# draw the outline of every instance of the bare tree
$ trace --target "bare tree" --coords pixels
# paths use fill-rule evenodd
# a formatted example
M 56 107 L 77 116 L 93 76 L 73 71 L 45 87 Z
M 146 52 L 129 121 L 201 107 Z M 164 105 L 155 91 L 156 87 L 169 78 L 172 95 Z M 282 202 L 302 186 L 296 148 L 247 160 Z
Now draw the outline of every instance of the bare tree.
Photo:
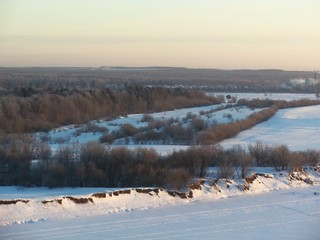
M 314 150 L 308 150 L 303 153 L 306 159 L 306 163 L 311 165 L 312 166 L 316 166 L 319 162 L 320 164 L 320 151 Z
M 280 171 L 281 169 L 282 171 L 286 170 L 289 164 L 290 158 L 290 153 L 288 147 L 284 145 L 280 145 L 273 148 L 272 147 L 271 158 L 272 163 L 273 161 L 273 166 L 274 166 L 276 170 Z
M 36 145 L 35 154 L 36 158 L 37 158 L 43 161 L 43 163 L 46 169 L 48 169 L 49 163 L 49 159 L 51 158 L 52 154 L 51 147 L 46 143 L 40 143 Z
M 231 151 L 234 156 L 234 160 L 237 167 L 240 168 L 241 175 L 240 176 L 241 178 L 245 178 L 249 172 L 250 168 L 251 168 L 252 164 L 251 158 L 249 154 L 245 152 L 245 151 L 240 145 L 234 145 Z
M 267 166 L 268 162 L 270 158 L 270 154 L 271 150 L 270 149 L 267 145 L 263 145 L 262 142 L 258 141 L 253 145 L 251 143 L 248 147 L 249 152 L 252 157 L 253 157 L 255 161 L 255 165 L 263 167 L 263 166 Z
M 290 154 L 289 171 L 289 172 L 300 171 L 300 173 L 303 169 L 303 165 L 305 165 L 306 161 L 306 159 L 304 155 L 300 153 L 299 153 L 294 152 Z
M 218 166 L 217 179 L 223 178 L 225 179 L 229 179 L 233 177 L 234 175 L 234 162 L 233 164 L 232 160 L 228 159 L 226 155 L 224 154 L 223 154 L 218 163 Z

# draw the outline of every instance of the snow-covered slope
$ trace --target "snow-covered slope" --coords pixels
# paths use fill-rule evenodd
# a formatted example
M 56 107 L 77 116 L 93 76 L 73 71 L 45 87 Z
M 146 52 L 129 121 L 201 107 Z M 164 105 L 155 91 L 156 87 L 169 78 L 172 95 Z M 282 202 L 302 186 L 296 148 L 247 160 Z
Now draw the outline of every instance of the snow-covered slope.
M 140 209 L 140 210 L 162 206 L 175 204 L 188 203 L 198 201 L 209 201 L 251 193 L 252 194 L 260 193 L 280 189 L 288 189 L 296 187 L 306 187 L 320 184 L 320 173 L 310 169 L 307 173 L 299 173 L 289 176 L 287 172 L 277 172 L 265 174 L 254 174 L 245 180 L 240 179 L 236 180 L 220 180 L 215 183 L 211 179 L 207 179 L 206 182 L 196 183 L 183 193 L 161 189 L 148 188 L 146 189 L 89 189 L 85 188 L 73 189 L 59 189 L 31 188 L 19 189 L 12 187 L 0 187 L 0 226 L 9 225 L 19 223 L 26 223 L 58 219 L 63 219 L 101 215 L 113 213 L 130 211 Z
M 278 191 L 273 191 L 260 194 L 243 194 L 239 196 L 207 201 L 195 201 L 188 203 L 151 208 L 143 211 L 131 211 L 114 214 L 106 214 L 102 212 L 98 215 L 83 217 L 53 219 L 25 224 L 17 224 L 0 227 L 0 239 L 13 239 L 17 240 L 26 239 L 38 240 L 49 239 L 75 239 L 79 240 L 112 239 L 201 239 L 246 240 L 251 239 L 268 240 L 272 239 L 291 240 L 318 240 L 320 233 L 319 224 L 320 214 L 319 210 L 320 202 L 320 195 L 313 192 L 320 193 L 320 185 L 310 186 L 311 187 L 294 188 Z

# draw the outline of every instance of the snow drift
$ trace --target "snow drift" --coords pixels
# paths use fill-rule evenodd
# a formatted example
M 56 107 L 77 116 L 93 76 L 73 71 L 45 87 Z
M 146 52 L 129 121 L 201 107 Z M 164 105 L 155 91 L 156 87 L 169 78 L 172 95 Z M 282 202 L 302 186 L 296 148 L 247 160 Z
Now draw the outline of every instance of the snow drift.
M 319 185 L 320 181 L 320 174 L 317 169 L 309 168 L 306 172 L 295 172 L 290 174 L 287 172 L 255 173 L 244 179 L 201 179 L 192 184 L 184 191 L 167 190 L 159 188 L 108 189 L 97 189 L 91 188 L 64 189 L 58 194 L 56 190 L 52 189 L 18 189 L 14 187 L 1 187 L 0 200 L 0 226 L 33 222 L 44 221 L 51 219 L 72 218 L 110 214 L 112 213 L 130 211 L 139 209 L 142 210 L 161 206 L 179 204 L 184 204 L 201 200 L 204 201 L 213 200 L 246 194 L 254 194 L 281 189 L 286 189 L 298 187 L 307 187 L 311 185 Z

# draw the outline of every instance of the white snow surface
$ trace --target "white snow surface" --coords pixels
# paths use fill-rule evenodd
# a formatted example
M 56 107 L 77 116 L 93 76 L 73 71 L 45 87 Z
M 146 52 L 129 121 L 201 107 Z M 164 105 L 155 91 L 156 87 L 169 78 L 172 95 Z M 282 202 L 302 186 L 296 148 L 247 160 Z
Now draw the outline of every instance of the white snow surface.
M 287 145 L 290 150 L 297 151 L 311 149 L 320 150 L 320 105 L 314 105 L 316 106 L 311 106 L 295 108 L 282 109 L 277 112 L 274 117 L 253 127 L 253 128 L 243 131 L 233 138 L 227 139 L 219 143 L 225 148 L 229 148 L 236 144 L 242 145 L 246 149 L 249 144 L 253 144 L 257 141 L 270 145 Z
M 224 96 L 229 95 L 238 99 L 246 99 L 250 100 L 255 99 L 263 99 L 282 100 L 290 101 L 294 100 L 305 99 L 315 100 L 317 99 L 315 95 L 316 94 L 310 93 L 245 93 L 231 92 L 229 93 L 214 93 L 214 95 L 219 96 L 217 95 L 222 95 Z
M 210 114 L 205 114 L 200 116 L 200 112 L 214 111 L 221 107 L 226 106 L 226 103 L 221 104 L 198 107 L 180 109 L 149 114 L 156 120 L 164 121 L 171 118 L 181 120 L 186 117 L 189 112 L 198 116 L 199 116 L 209 124 L 222 123 L 227 123 L 247 118 L 249 115 L 263 109 L 256 109 L 253 111 L 245 107 L 235 107 L 216 111 Z M 99 141 L 99 138 L 104 134 L 97 132 L 95 133 L 89 132 L 78 135 L 76 133 L 82 126 L 68 125 L 53 130 L 49 132 L 48 136 L 51 140 L 51 147 L 54 152 L 61 144 L 54 142 L 57 140 L 62 140 L 66 144 L 81 144 L 93 141 Z M 214 95 L 223 95 L 225 96 L 229 94 L 240 99 L 240 98 L 253 99 L 259 98 L 260 99 L 286 100 L 311 99 L 316 100 L 315 94 L 274 93 L 235 93 L 214 93 Z M 101 127 L 107 127 L 109 132 L 118 130 L 124 124 L 130 124 L 138 128 L 146 127 L 148 123 L 140 121 L 142 120 L 144 114 L 132 114 L 125 117 L 121 117 L 110 121 L 100 120 L 92 121 L 92 123 Z M 156 143 L 149 145 L 136 145 L 130 142 L 126 146 L 130 148 L 145 147 L 153 147 L 159 154 L 166 155 L 176 150 L 185 149 L 188 147 L 187 146 L 175 145 L 160 145 Z M 223 143 L 224 146 L 229 147 L 234 144 L 248 145 L 251 140 L 255 142 L 256 138 L 249 138 L 248 143 L 243 139 L 234 139 Z M 111 145 L 114 147 L 123 146 L 124 142 L 116 142 L 116 144 Z M 225 116 L 231 114 L 231 119 Z M 310 131 L 307 129 L 300 129 L 303 131 Z M 320 146 L 317 142 L 314 146 Z M 279 139 L 279 143 L 284 139 Z M 295 145 L 299 148 L 299 143 Z M 184 127 L 188 127 L 185 123 Z M 271 141 L 270 144 L 274 144 Z
M 99 141 L 99 138 L 104 134 L 100 133 L 93 133 L 89 132 L 87 133 L 83 133 L 78 136 L 74 133 L 81 127 L 76 127 L 73 125 L 69 125 L 55 129 L 49 132 L 48 136 L 50 137 L 53 142 L 57 139 L 63 139 L 67 143 L 80 143 L 80 144 L 92 141 Z M 131 114 L 125 117 L 120 117 L 110 121 L 102 120 L 92 121 L 92 123 L 101 127 L 107 127 L 111 133 L 113 131 L 119 130 L 122 125 L 126 124 L 130 124 L 137 128 L 146 127 L 149 123 L 141 121 L 144 115 L 145 114 Z M 186 108 L 177 110 L 161 112 L 149 114 L 151 116 L 156 120 L 160 120 L 162 121 L 170 119 L 170 118 L 181 119 L 187 115 L 188 113 L 199 114 L 200 111 L 208 111 L 213 110 L 224 105 L 217 104 L 217 105 L 204 106 L 200 107 Z M 53 148 L 55 148 L 57 144 L 52 144 Z
M 204 120 L 210 125 L 220 123 L 227 123 L 247 118 L 250 114 L 263 110 L 261 109 L 256 109 L 252 110 L 247 107 L 233 107 L 216 111 L 213 110 L 226 106 L 226 104 L 218 104 L 216 105 L 180 109 L 172 111 L 161 112 L 150 114 L 155 120 L 163 121 L 168 120 L 171 118 L 175 119 L 182 120 L 190 113 L 194 114 Z M 100 132 L 92 133 L 94 132 L 84 132 L 79 135 L 75 133 L 82 127 L 71 125 L 55 129 L 49 132 L 48 136 L 51 140 L 51 146 L 52 150 L 58 149 L 61 144 L 55 142 L 58 140 L 62 140 L 63 144 L 82 144 L 93 141 L 99 141 L 99 138 L 104 134 Z M 109 121 L 101 120 L 91 121 L 96 125 L 108 128 L 110 132 L 119 130 L 122 125 L 126 124 L 130 124 L 137 128 L 147 127 L 148 123 L 141 121 L 144 115 L 145 114 L 131 114 L 126 117 L 122 117 Z M 161 154 L 165 155 L 175 150 L 185 149 L 187 146 L 173 145 L 165 145 L 151 144 L 147 147 L 152 147 Z M 130 143 L 125 145 L 130 148 L 143 147 L 140 145 L 135 145 Z M 111 145 L 114 147 L 119 147 L 119 144 L 123 146 L 124 142 Z M 215 111 L 214 112 L 202 115 L 199 113 L 208 111 Z M 182 126 L 188 127 L 188 122 Z
M 90 188 L 60 189 L 30 188 L 0 187 L 0 199 L 29 199 L 28 203 L 19 202 L 15 204 L 5 205 L 0 205 L 0 239 L 173 239 L 235 239 L 291 239 L 319 239 L 320 205 L 320 173 L 309 169 L 308 173 L 294 173 L 300 177 L 314 181 L 312 186 L 303 181 L 290 180 L 287 172 L 276 172 L 268 173 L 268 177 L 258 176 L 250 186 L 248 191 L 240 190 L 244 184 L 243 180 L 221 180 L 213 187 L 208 180 L 203 186 L 201 190 L 193 190 L 193 198 L 183 199 L 168 195 L 166 191 L 151 194 L 139 193 L 131 188 L 131 194 L 124 194 L 116 196 L 101 198 L 92 197 L 91 193 L 115 191 L 115 189 Z M 72 195 L 74 197 L 91 197 L 94 201 L 84 204 L 77 204 L 68 199 L 64 198 L 61 204 L 55 202 L 44 204 L 40 201 L 45 199 L 50 200 Z

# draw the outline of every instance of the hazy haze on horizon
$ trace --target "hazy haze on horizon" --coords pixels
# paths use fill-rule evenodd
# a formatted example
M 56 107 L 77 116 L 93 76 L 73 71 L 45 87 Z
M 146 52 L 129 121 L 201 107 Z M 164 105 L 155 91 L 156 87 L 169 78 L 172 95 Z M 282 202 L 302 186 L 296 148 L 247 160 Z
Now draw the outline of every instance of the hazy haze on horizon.
M 198 68 L 221 68 L 228 69 L 249 68 L 253 69 L 272 68 L 294 70 L 312 70 L 320 68 L 320 1 L 316 0 L 205 0 L 105 0 L 86 1 L 82 0 L 24 0 L 0 0 L 0 66 L 87 66 L 91 67 L 106 66 L 176 66 Z

